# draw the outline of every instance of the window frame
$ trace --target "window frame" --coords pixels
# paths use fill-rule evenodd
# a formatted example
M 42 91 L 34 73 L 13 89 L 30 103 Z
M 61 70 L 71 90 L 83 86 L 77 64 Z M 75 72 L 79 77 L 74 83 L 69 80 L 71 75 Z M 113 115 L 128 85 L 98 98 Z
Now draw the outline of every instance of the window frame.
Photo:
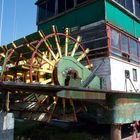
M 133 68 L 132 70 L 133 76 L 133 81 L 137 82 L 138 80 L 137 69 Z
M 80 5 L 87 2 L 88 1 L 90 0 L 83 0 L 83 1 L 78 3 L 78 0 L 76 0 L 76 5 Z
M 138 54 L 139 64 L 140 62 L 140 42 L 138 42 Z
M 107 42 L 109 42 L 108 46 L 109 50 L 110 53 L 109 53 L 111 56 L 115 53 L 115 56 L 119 57 L 120 58 L 129 62 L 131 62 L 139 64 L 140 62 L 140 41 L 133 37 L 129 34 L 112 25 L 108 23 L 107 25 L 108 29 L 107 33 L 108 31 L 108 34 L 107 35 L 110 41 Z M 120 53 L 117 54 L 117 51 L 116 53 L 112 51 L 116 50 L 115 49 L 115 48 L 112 47 L 111 44 L 112 46 L 111 39 L 111 31 L 112 29 L 117 31 L 118 33 L 119 31 L 120 37 L 120 44 L 119 42 L 120 46 L 120 51 L 122 53 L 118 54 Z M 122 35 L 126 36 L 128 39 L 128 53 L 127 53 L 122 50 L 122 43 L 121 45 L 122 41 L 121 43 L 122 39 Z M 137 46 L 137 55 L 135 55 L 131 54 L 130 45 L 130 40 L 132 40 L 136 42 Z M 119 49 L 116 49 L 117 50 L 115 51 L 119 50 Z
M 121 50 L 120 45 L 120 33 L 116 30 L 112 28 L 110 28 L 110 35 L 113 35 L 112 34 L 111 30 L 113 30 L 118 33 L 118 37 L 119 35 L 118 40 L 119 40 L 118 43 L 118 47 L 112 47 L 112 49 L 119 50 Z M 110 38 L 111 40 L 111 47 L 112 45 L 112 38 Z M 113 36 L 111 36 L 111 37 L 112 37 Z
M 57 12 L 58 15 L 66 11 L 66 5 L 66 0 L 64 0 L 65 3 L 63 3 L 64 5 L 63 4 L 64 7 L 63 6 L 64 9 L 63 10 L 59 12 L 59 5 L 60 7 L 62 4 L 61 5 L 59 4 L 58 0 L 56 0 L 58 4 L 57 7 L 58 11 Z M 61 10 L 62 8 L 63 7 L 60 8 Z
M 58 8 L 59 4 L 58 1 L 60 0 L 55 0 L 55 15 L 48 18 L 43 18 L 45 19 L 41 20 L 39 18 L 40 11 L 39 10 L 41 4 L 43 3 L 47 3 L 47 1 L 39 2 L 36 3 L 38 11 L 37 9 L 37 24 L 40 25 L 38 24 L 43 23 L 47 21 L 62 15 L 63 14 L 64 14 L 79 7 L 83 6 L 92 2 L 91 0 L 85 0 L 82 2 L 78 4 L 77 5 L 77 0 L 73 0 L 73 7 L 69 8 L 67 8 L 66 4 L 66 0 L 65 1 L 65 10 L 61 12 L 58 12 Z
M 121 56 L 121 52 L 120 41 L 120 32 L 111 27 L 110 30 L 110 45 L 109 50 L 110 48 L 110 54 L 114 56 Z M 113 30 L 117 32 L 119 36 L 118 41 L 119 39 L 118 43 L 118 47 L 116 48 L 117 47 L 112 47 L 112 34 L 111 30 Z
M 37 22 L 39 22 L 45 20 L 46 16 L 46 12 L 45 11 L 45 15 L 43 19 L 39 17 L 42 17 L 40 16 L 41 12 L 40 14 L 40 9 L 41 5 L 45 4 L 47 9 L 47 2 L 45 1 L 43 2 L 42 2 L 38 5 L 37 10 Z
M 70 9 L 74 8 L 75 4 L 75 0 L 73 0 L 73 4 L 74 5 L 70 8 L 67 7 L 67 2 L 70 0 L 66 0 L 65 4 L 65 8 L 66 10 L 70 10 Z M 72 0 L 71 0 L 71 1 L 72 1 Z
M 120 42 L 122 54 L 123 53 L 129 54 L 130 49 L 129 46 L 129 37 L 123 33 L 119 33 L 121 34 L 120 37 Z M 127 49 L 128 51 L 127 52 L 122 49 L 122 45 L 124 45 L 122 43 L 123 39 L 122 41 L 122 36 L 126 37 L 127 39 L 127 45 L 128 43 Z
M 138 45 L 137 41 L 136 41 L 133 39 L 129 38 L 129 42 L 130 50 L 130 55 L 133 57 L 138 58 Z M 131 48 L 134 46 L 131 46 L 131 41 L 132 41 L 137 44 L 134 45 L 135 46 L 136 45 L 136 51 L 137 55 L 136 55 L 132 52 L 134 52 L 134 49 Z
M 127 2 L 128 2 L 128 0 L 125 0 L 125 7 L 127 10 L 130 11 L 131 13 L 134 13 L 134 6 L 133 6 L 133 3 L 134 1 L 132 0 L 132 3 L 131 3 L 132 4 L 132 7 L 130 8 L 129 7 L 127 7 L 128 6 L 128 3 Z M 132 8 L 132 9 L 131 8 Z M 130 10 L 131 9 L 131 10 Z M 131 11 L 132 10 L 132 11 Z
M 135 8 L 134 12 L 135 16 L 137 16 L 139 19 L 140 17 L 140 12 L 139 15 L 137 15 L 136 6 L 136 2 L 137 0 L 134 1 L 134 8 L 135 6 L 134 10 Z M 139 4 L 139 11 L 140 9 L 140 2 Z
M 135 0 L 132 0 L 132 11 L 131 11 L 121 4 L 116 0 L 110 0 L 110 1 L 120 8 L 122 9 L 130 15 L 134 17 L 135 18 L 140 21 L 140 17 L 136 15 L 136 13 L 135 8 L 136 10 L 135 4 Z
M 50 11 L 47 10 L 48 6 L 50 3 L 49 2 L 53 1 L 51 0 L 50 1 L 48 0 L 46 3 L 46 18 L 48 18 L 53 17 L 47 13 Z M 55 5 L 54 3 L 53 7 L 54 5 L 53 9 L 54 7 L 53 11 L 54 9 L 54 15 L 52 16 L 55 16 L 56 12 L 56 0 L 54 0 Z

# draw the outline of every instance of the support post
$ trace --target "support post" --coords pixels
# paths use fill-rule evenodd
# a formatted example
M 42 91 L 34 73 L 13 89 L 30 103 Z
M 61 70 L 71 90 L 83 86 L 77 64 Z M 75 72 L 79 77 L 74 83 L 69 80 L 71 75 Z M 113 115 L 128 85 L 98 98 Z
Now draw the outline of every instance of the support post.
M 121 124 L 111 124 L 111 140 L 121 140 Z
M 6 97 L 5 108 L 6 112 L 9 112 L 10 108 L 9 110 L 9 96 L 10 96 L 8 92 L 6 93 Z
M 0 114 L 0 140 L 14 140 L 14 117 L 13 113 L 9 113 L 1 111 Z

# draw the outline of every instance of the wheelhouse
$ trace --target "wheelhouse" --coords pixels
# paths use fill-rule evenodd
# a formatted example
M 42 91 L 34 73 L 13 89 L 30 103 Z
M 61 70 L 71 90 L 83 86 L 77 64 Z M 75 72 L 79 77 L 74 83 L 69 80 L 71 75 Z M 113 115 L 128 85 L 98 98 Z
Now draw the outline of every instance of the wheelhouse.
M 45 21 L 51 18 L 62 14 L 63 13 L 64 13 L 77 8 L 82 5 L 89 3 L 93 1 L 97 1 L 95 0 L 69 0 L 71 1 L 67 0 L 40 0 L 36 3 L 38 6 L 38 11 L 37 22 L 40 23 L 40 22 Z M 116 3 L 116 6 L 120 7 L 124 10 L 125 10 L 130 14 L 131 14 L 137 18 L 140 18 L 140 1 L 138 0 L 109 0 L 112 1 L 115 5 Z
M 43 1 L 39 1 L 36 3 L 38 6 L 38 10 L 37 23 L 39 23 L 50 19 L 54 17 L 62 14 L 66 12 L 74 9 L 78 7 L 82 4 L 88 3 L 91 0 L 47 0 Z

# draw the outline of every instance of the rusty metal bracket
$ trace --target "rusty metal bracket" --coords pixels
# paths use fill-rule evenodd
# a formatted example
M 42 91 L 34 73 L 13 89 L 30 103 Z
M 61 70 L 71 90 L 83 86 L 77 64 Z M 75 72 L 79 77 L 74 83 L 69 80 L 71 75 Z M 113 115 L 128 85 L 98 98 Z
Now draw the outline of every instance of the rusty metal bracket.
M 137 121 L 134 121 L 131 125 L 132 128 L 133 126 L 132 139 L 133 140 L 140 140 L 140 136 L 138 136 L 138 129 L 137 129 L 140 124 L 139 125 L 139 121 L 135 120 Z

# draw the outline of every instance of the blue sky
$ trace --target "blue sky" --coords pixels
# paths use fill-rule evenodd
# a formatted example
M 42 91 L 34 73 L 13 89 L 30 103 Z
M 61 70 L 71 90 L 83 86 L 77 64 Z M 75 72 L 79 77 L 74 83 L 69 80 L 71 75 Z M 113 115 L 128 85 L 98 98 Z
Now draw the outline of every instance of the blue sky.
M 0 44 L 7 44 L 17 39 L 32 33 L 33 31 L 34 33 L 37 29 L 36 22 L 36 6 L 35 4 L 36 0 L 4 0 L 3 17 L 3 23 L 2 34 L 2 38 Z M 0 0 L 0 12 L 1 14 L 1 10 L 2 0 Z M 1 17 L 0 19 L 1 21 Z

